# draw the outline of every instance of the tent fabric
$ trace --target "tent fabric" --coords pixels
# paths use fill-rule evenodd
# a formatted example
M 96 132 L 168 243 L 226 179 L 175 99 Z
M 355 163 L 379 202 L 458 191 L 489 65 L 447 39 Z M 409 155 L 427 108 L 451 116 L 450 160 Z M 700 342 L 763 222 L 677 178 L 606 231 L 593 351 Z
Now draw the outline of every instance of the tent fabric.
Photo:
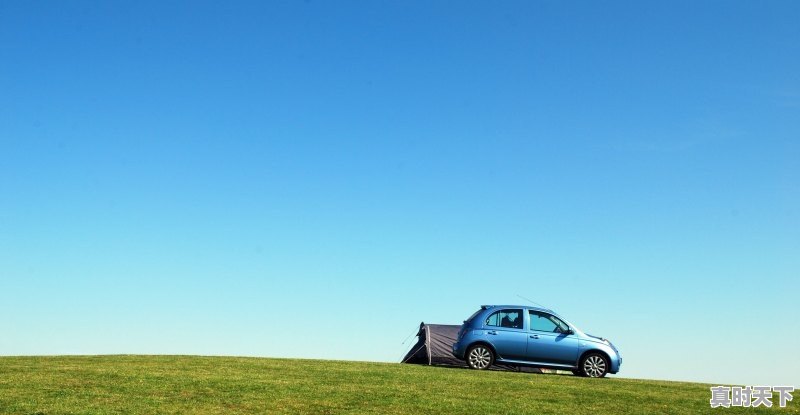
M 418 340 L 416 344 L 411 348 L 402 361 L 404 363 L 435 365 L 442 365 L 461 366 L 466 367 L 466 363 L 456 358 L 452 354 L 452 346 L 456 341 L 460 326 L 456 325 L 426 324 L 421 322 L 420 328 L 417 334 Z
M 452 346 L 457 340 L 457 336 L 461 326 L 459 325 L 426 324 L 422 321 L 417 335 L 418 339 L 416 344 L 410 349 L 401 362 L 405 363 L 444 366 L 467 367 L 466 362 L 455 358 L 452 353 Z M 495 364 L 490 368 L 496 370 L 505 370 L 541 373 L 540 369 L 528 367 L 520 367 Z

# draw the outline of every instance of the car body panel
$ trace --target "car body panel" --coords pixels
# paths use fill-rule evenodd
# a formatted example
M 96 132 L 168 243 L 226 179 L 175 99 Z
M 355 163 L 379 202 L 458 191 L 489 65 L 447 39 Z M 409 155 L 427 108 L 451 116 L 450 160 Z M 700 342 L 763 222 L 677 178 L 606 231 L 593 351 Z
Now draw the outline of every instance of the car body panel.
M 497 328 L 492 330 L 485 330 L 485 334 L 484 338 L 492 345 L 498 355 L 498 359 L 525 359 L 526 353 L 526 333 L 521 329 Z
M 580 354 L 579 351 L 581 346 L 580 341 L 576 336 L 572 335 L 551 333 L 538 332 L 530 331 L 527 346 L 526 360 L 543 362 L 554 364 L 563 364 L 570 365 L 577 361 Z

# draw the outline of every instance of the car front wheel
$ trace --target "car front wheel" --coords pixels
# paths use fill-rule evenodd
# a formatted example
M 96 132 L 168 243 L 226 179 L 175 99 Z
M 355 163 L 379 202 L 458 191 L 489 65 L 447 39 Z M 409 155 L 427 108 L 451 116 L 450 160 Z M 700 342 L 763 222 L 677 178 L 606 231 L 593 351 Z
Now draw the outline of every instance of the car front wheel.
M 580 371 L 583 376 L 595 378 L 603 378 L 608 372 L 609 364 L 606 358 L 602 354 L 596 353 L 589 353 L 581 360 Z
M 470 368 L 478 370 L 484 370 L 491 366 L 494 360 L 494 356 L 492 350 L 488 347 L 484 345 L 477 345 L 470 348 L 467 353 L 467 362 Z

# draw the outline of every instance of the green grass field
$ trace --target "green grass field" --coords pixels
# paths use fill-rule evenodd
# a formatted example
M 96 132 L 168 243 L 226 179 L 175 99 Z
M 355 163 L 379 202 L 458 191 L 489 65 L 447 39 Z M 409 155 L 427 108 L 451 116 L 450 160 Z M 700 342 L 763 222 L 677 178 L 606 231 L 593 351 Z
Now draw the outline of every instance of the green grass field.
M 711 394 L 706 384 L 622 379 L 589 379 L 560 375 L 542 375 L 506 372 L 479 372 L 470 370 L 383 363 L 253 358 L 169 356 L 88 356 L 84 357 L 0 357 L 0 414 L 183 414 L 340 413 L 399 414 L 433 413 L 474 414 L 562 413 L 566 414 L 719 413 L 800 413 L 800 399 L 790 402 L 787 408 L 739 408 L 710 410 L 708 402 Z

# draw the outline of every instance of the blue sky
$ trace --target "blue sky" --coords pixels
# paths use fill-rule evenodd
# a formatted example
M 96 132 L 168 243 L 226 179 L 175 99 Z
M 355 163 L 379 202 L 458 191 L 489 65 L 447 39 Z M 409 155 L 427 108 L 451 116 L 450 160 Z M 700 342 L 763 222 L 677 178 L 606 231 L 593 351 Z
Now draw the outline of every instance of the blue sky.
M 621 376 L 750 384 L 800 384 L 797 293 L 800 289 L 800 3 L 794 2 L 362 2 L 4 2 L 0 6 L 0 316 L 0 354 L 183 353 L 397 361 L 409 344 L 401 344 L 420 322 L 459 323 L 482 304 L 523 302 L 518 294 L 553 308 L 587 332 L 609 337 L 620 347 L 624 360 Z

